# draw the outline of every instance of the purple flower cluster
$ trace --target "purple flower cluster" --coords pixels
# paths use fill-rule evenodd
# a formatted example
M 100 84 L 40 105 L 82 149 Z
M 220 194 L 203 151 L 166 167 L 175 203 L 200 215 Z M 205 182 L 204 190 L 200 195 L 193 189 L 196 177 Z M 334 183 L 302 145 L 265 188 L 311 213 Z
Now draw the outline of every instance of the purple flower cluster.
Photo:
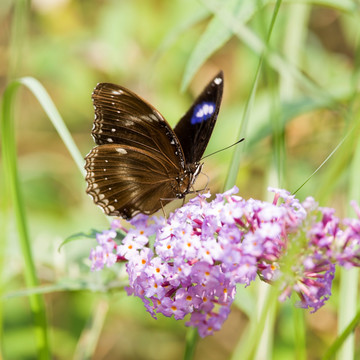
M 272 203 L 252 199 L 246 200 L 234 194 L 239 190 L 235 187 L 223 194 L 218 194 L 213 201 L 208 202 L 209 194 L 199 195 L 177 210 L 166 219 L 139 215 L 131 220 L 132 228 L 126 231 L 122 228 L 118 219 L 113 221 L 111 229 L 97 235 L 98 247 L 91 251 L 92 269 L 97 270 L 125 260 L 129 281 L 128 294 L 140 297 L 149 313 L 155 318 L 157 313 L 182 320 L 186 315 L 192 314 L 186 325 L 197 327 L 200 336 L 204 337 L 220 329 L 230 311 L 230 306 L 234 299 L 237 284 L 249 285 L 258 276 L 269 284 L 278 281 L 282 292 L 279 299 L 283 300 L 295 292 L 300 298 L 299 306 L 316 311 L 329 298 L 336 264 L 347 267 L 360 266 L 360 219 L 348 219 L 341 222 L 334 214 L 334 209 L 320 208 L 311 197 L 302 203 L 285 190 L 269 189 L 276 194 Z M 120 241 L 117 236 L 119 232 L 126 233 L 125 237 Z M 353 205 L 359 217 L 359 207 Z

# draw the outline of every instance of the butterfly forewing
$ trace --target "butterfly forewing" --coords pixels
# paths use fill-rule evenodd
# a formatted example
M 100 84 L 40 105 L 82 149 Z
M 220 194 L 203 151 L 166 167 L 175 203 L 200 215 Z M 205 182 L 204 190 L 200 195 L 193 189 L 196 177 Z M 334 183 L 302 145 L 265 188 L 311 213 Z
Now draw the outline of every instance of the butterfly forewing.
M 205 88 L 195 101 L 191 107 L 180 120 L 174 129 L 174 131 L 181 144 L 185 157 L 187 163 L 195 163 L 199 162 L 206 148 L 212 133 L 218 115 L 223 93 L 223 73 L 221 70 Z
M 172 162 L 175 167 L 181 166 L 184 167 L 184 156 L 179 142 L 170 126 L 159 112 L 152 106 L 142 99 L 136 94 L 125 88 L 114 84 L 106 83 L 101 83 L 96 86 L 92 96 L 95 112 L 95 117 L 92 135 L 95 141 L 98 145 L 115 143 L 129 145 L 155 153 L 167 161 Z

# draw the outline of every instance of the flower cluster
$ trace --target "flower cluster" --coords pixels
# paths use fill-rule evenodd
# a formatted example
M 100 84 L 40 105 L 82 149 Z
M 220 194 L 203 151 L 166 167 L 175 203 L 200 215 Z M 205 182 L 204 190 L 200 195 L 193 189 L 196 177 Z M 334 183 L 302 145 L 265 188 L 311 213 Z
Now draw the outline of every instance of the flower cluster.
M 204 337 L 220 329 L 230 311 L 230 306 L 234 299 L 237 284 L 249 285 L 258 276 L 269 284 L 278 281 L 282 292 L 279 299 L 283 300 L 294 292 L 298 294 L 300 299 L 299 306 L 316 311 L 329 298 L 336 264 L 347 267 L 360 266 L 360 219 L 340 221 L 334 214 L 334 209 L 320 208 L 311 197 L 302 203 L 285 190 L 270 189 L 275 195 L 272 203 L 251 199 L 247 200 L 235 195 L 239 189 L 235 187 L 223 194 L 218 194 L 213 201 L 208 202 L 209 194 L 201 194 L 177 210 L 166 219 L 139 215 L 130 221 L 134 228 L 125 231 L 118 220 L 113 221 L 111 229 L 97 235 L 98 246 L 90 254 L 93 271 L 114 265 L 117 261 L 125 261 L 129 280 L 128 294 L 140 297 L 149 313 L 155 318 L 158 313 L 181 320 L 188 314 L 192 314 L 186 325 L 197 327 L 200 336 Z M 122 240 L 118 240 L 118 232 L 127 233 Z M 354 205 L 359 217 L 360 210 Z

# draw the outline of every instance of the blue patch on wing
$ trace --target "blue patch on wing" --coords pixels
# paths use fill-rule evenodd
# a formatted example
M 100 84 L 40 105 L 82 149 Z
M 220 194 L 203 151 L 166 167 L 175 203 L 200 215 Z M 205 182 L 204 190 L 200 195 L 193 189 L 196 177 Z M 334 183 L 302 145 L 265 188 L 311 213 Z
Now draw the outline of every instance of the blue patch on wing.
M 191 124 L 196 124 L 205 121 L 211 117 L 215 111 L 215 103 L 211 102 L 202 102 L 195 107 L 194 110 L 191 120 Z

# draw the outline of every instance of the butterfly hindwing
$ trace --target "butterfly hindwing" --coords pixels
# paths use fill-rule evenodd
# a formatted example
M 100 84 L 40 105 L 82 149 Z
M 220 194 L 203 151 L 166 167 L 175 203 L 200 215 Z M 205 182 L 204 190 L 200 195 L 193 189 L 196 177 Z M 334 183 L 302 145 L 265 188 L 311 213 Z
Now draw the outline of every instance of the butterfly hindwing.
M 206 148 L 212 133 L 218 115 L 223 93 L 223 73 L 221 70 L 205 88 L 195 101 L 191 107 L 180 120 L 174 129 L 174 131 L 181 144 L 185 157 L 187 163 L 195 163 L 199 162 Z
M 125 218 L 130 218 L 139 212 L 146 214 L 150 214 L 156 211 L 163 205 L 167 203 L 166 199 L 172 198 L 177 184 L 176 180 L 177 172 L 176 168 L 171 168 L 165 163 L 151 152 L 127 145 L 109 144 L 105 144 L 93 148 L 86 158 L 86 163 L 85 168 L 87 172 L 86 179 L 88 183 L 87 192 L 104 211 L 107 215 L 116 216 L 121 216 Z

